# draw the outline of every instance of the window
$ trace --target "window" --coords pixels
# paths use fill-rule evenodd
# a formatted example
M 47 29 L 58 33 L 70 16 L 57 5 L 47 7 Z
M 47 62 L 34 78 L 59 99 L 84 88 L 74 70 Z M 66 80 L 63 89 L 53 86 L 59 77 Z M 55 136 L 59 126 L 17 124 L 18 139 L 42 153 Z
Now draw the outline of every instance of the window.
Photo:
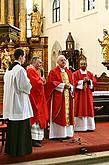
M 59 22 L 60 20 L 60 0 L 54 0 L 53 5 L 53 24 L 55 22 Z
M 83 0 L 83 12 L 84 12 L 95 9 L 95 0 Z

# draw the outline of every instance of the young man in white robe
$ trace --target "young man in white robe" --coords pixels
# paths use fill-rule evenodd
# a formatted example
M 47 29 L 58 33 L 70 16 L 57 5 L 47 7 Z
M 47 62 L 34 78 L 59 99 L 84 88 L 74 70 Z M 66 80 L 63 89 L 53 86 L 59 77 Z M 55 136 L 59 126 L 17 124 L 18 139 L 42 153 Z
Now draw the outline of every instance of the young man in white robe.
M 3 117 L 4 119 L 8 119 L 7 127 L 6 142 L 5 149 L 5 153 L 6 153 L 12 156 L 20 156 L 31 153 L 32 151 L 32 141 L 31 134 L 30 123 L 29 119 L 33 116 L 33 112 L 31 106 L 28 94 L 30 93 L 31 85 L 28 78 L 25 70 L 21 65 L 22 64 L 24 64 L 25 60 L 25 54 L 23 50 L 19 48 L 15 50 L 14 55 L 15 60 L 13 64 L 12 63 L 8 69 L 7 69 L 5 74 L 4 77 L 4 89 L 3 108 Z

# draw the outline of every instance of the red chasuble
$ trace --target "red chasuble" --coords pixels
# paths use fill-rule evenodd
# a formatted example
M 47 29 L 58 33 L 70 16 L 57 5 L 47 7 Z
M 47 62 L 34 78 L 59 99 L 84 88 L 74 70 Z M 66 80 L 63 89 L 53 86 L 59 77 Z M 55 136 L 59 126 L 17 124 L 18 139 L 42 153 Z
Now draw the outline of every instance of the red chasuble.
M 47 101 L 49 112 L 50 115 L 50 111 L 52 107 L 52 122 L 53 122 L 62 126 L 66 126 L 66 117 L 65 102 L 64 91 L 63 93 L 54 89 L 57 87 L 61 82 L 62 84 L 62 78 L 60 73 L 61 71 L 59 67 L 55 67 L 57 68 L 52 69 L 49 74 L 48 77 L 48 81 L 46 85 L 46 93 Z M 73 100 L 72 95 L 69 90 L 69 103 L 70 123 L 68 124 L 73 125 Z M 72 76 L 72 72 L 66 68 L 65 69 L 66 73 L 67 72 L 69 78 L 69 82 L 71 85 L 73 81 Z M 52 102 L 52 106 L 51 104 Z
M 33 66 L 27 68 L 27 75 L 30 80 L 31 86 L 32 84 L 32 90 L 31 88 L 30 94 L 29 96 L 33 111 L 34 117 L 33 116 L 30 120 L 30 124 L 33 125 L 35 123 L 39 123 L 40 128 L 46 128 L 46 126 L 48 119 L 48 110 L 45 96 L 44 89 L 44 85 L 43 81 L 36 70 L 34 69 L 36 68 L 32 67 Z
M 94 91 L 94 87 L 92 90 L 89 88 L 89 84 L 87 83 L 84 87 L 83 89 L 78 89 L 76 88 L 78 84 L 79 79 L 80 80 L 83 80 L 84 77 L 88 77 L 91 81 L 92 80 L 93 85 L 95 88 L 96 83 L 96 79 L 91 72 L 87 71 L 87 74 L 81 74 L 80 70 L 77 70 L 77 71 L 73 73 L 74 79 L 74 88 L 75 86 L 74 95 L 74 116 L 77 117 L 94 117 L 94 111 L 93 100 L 92 91 Z

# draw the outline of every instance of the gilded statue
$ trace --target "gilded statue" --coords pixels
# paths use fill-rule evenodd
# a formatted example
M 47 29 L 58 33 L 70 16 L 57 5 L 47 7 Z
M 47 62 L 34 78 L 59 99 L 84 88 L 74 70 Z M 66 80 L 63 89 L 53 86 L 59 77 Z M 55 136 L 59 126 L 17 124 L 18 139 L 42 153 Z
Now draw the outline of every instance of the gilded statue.
M 4 50 L 1 55 L 1 69 L 5 71 L 9 66 L 12 62 L 11 59 L 11 58 L 8 51 L 5 49 Z
M 32 37 L 39 37 L 41 33 L 42 18 L 42 17 L 39 11 L 38 10 L 36 3 L 33 7 L 33 12 L 30 14 L 28 15 L 31 16 L 31 20 L 30 25 L 31 25 Z
M 102 48 L 102 52 L 101 52 L 103 56 L 103 62 L 109 62 L 109 35 L 107 30 L 105 29 L 103 29 L 103 38 L 102 42 L 99 38 L 98 40 Z

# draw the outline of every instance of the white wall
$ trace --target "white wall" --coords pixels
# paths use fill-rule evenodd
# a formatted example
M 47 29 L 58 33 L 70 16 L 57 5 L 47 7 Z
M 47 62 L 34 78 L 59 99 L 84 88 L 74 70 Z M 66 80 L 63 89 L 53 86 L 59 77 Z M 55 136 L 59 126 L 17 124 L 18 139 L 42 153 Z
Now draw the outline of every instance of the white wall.
M 96 0 L 96 7 L 93 11 L 89 11 L 85 13 L 82 12 L 82 0 L 60 0 L 61 4 L 61 21 L 57 23 L 52 23 L 52 6 L 53 0 L 48 0 L 43 1 L 44 5 L 43 4 L 44 9 L 43 12 L 45 17 L 44 22 L 44 35 L 49 37 L 48 38 L 48 50 L 49 60 L 48 65 L 49 71 L 51 68 L 51 60 L 50 62 L 51 56 L 51 52 L 53 44 L 57 41 L 59 42 L 64 51 L 66 47 L 65 42 L 70 31 L 75 42 L 75 49 L 78 49 L 83 48 L 83 52 L 86 57 L 87 57 L 88 63 L 88 69 L 98 76 L 100 76 L 103 72 L 107 72 L 107 76 L 109 74 L 106 67 L 105 67 L 101 64 L 102 62 L 101 48 L 98 42 L 98 38 L 102 39 L 103 34 L 102 32 L 105 27 L 108 31 L 109 29 L 109 23 L 108 19 L 109 15 L 109 9 L 107 10 L 106 11 L 105 5 L 105 1 L 103 0 Z M 68 20 L 68 1 L 70 1 L 70 23 Z

